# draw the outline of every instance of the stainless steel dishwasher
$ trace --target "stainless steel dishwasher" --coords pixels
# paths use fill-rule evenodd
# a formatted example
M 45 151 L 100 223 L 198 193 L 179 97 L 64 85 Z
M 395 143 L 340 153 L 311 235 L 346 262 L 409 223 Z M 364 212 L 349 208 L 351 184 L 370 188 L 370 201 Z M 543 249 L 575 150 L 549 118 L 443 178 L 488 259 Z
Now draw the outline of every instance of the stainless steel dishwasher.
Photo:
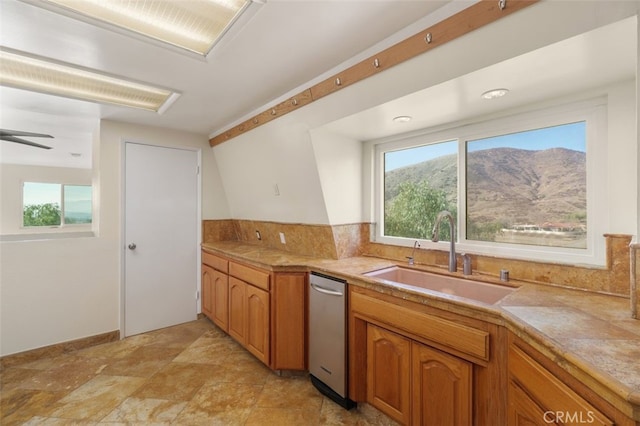
M 346 409 L 354 408 L 355 403 L 348 398 L 348 388 L 347 384 L 348 374 L 347 367 L 348 363 L 346 318 L 347 314 L 347 285 L 345 281 L 315 272 L 311 272 L 310 276 L 309 301 L 309 370 L 312 382 L 318 390 Z

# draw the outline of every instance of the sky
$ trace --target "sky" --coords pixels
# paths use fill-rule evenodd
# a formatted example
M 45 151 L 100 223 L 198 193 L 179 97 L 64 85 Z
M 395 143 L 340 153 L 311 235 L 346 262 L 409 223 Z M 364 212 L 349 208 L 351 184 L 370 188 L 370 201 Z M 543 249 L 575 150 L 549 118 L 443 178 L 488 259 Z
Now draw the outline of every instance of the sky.
M 542 150 L 560 147 L 582 152 L 586 152 L 586 123 L 582 121 L 563 125 L 504 135 L 483 139 L 468 141 L 468 151 L 471 152 L 500 147 L 506 147 L 530 150 Z M 426 161 L 446 155 L 457 153 L 457 141 L 451 141 L 385 153 L 385 172 Z

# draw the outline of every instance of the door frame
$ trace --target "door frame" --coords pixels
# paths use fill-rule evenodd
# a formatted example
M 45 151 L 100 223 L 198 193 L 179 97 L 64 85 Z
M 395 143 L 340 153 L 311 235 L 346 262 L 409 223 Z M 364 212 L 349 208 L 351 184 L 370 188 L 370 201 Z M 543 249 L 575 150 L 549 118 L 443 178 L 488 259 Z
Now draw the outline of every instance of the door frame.
M 125 338 L 125 311 L 126 277 L 125 273 L 126 257 L 126 232 L 125 228 L 126 208 L 125 201 L 126 195 L 125 191 L 126 187 L 126 144 L 136 144 L 159 148 L 180 149 L 197 153 L 197 162 L 198 172 L 196 177 L 197 181 L 197 205 L 196 232 L 197 238 L 196 243 L 196 289 L 197 293 L 196 306 L 196 315 L 201 314 L 201 299 L 202 295 L 201 286 L 201 276 L 199 267 L 201 262 L 201 255 L 202 229 L 202 149 L 189 146 L 183 146 L 175 144 L 154 143 L 123 137 L 120 143 L 120 200 L 119 237 L 120 283 L 119 288 L 120 292 L 119 303 L 119 332 L 121 340 Z

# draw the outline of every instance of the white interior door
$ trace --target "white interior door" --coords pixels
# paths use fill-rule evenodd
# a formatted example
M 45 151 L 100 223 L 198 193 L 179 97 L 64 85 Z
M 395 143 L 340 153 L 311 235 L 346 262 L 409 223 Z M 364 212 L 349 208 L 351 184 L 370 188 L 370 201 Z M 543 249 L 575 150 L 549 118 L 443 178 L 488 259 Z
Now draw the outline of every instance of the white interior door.
M 124 335 L 128 336 L 193 320 L 197 317 L 197 292 L 198 272 L 197 261 L 198 239 L 198 155 L 196 151 L 139 144 L 126 142 L 125 147 L 125 219 L 124 240 L 125 244 L 124 269 Z

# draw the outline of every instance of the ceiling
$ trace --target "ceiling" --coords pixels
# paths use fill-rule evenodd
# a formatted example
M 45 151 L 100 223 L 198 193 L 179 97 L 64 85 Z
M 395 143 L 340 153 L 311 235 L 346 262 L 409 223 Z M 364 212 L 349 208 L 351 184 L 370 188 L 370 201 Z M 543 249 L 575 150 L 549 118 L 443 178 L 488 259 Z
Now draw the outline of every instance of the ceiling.
M 0 128 L 52 134 L 56 139 L 45 141 L 55 149 L 48 151 L 6 142 L 0 144 L 2 162 L 91 168 L 90 149 L 92 134 L 101 118 L 194 132 L 206 135 L 212 135 L 290 91 L 316 78 L 443 6 L 450 1 L 356 0 L 270 0 L 252 3 L 239 21 L 204 59 L 118 32 L 34 6 L 37 0 L 0 0 L 0 45 L 115 75 L 172 89 L 182 94 L 164 114 L 113 106 L 101 105 L 4 87 L 0 87 Z
M 568 96 L 579 96 L 594 97 L 607 85 L 635 78 L 637 62 L 637 29 L 636 16 L 625 19 L 507 60 L 414 93 L 331 123 L 325 128 L 351 138 L 365 141 L 418 130 L 432 128 L 454 122 L 462 122 L 497 113 L 502 113 Z M 480 94 L 495 88 L 506 88 L 510 91 L 505 97 L 489 100 L 483 99 Z M 409 116 L 413 119 L 408 122 L 395 122 L 391 119 L 397 116 Z
M 205 59 L 186 54 L 49 11 L 19 0 L 0 0 L 0 45 L 176 90 L 182 94 L 164 114 L 121 107 L 103 105 L 0 87 L 0 128 L 47 133 L 56 137 L 41 141 L 55 148 L 48 151 L 5 142 L 0 143 L 1 162 L 91 168 L 91 136 L 101 118 L 188 131 L 210 136 L 233 125 L 293 90 L 307 87 L 310 82 L 400 31 L 406 32 L 430 14 L 447 5 L 448 1 L 358 0 L 270 0 L 253 3 L 242 17 L 237 27 L 232 28 Z M 359 140 L 368 140 L 485 115 L 592 89 L 634 77 L 637 61 L 636 21 L 633 17 L 528 53 L 329 124 L 331 130 Z M 503 98 L 487 101 L 480 98 L 482 91 L 505 86 L 511 92 Z M 414 117 L 409 123 L 394 123 L 389 119 L 400 114 Z M 420 26 L 406 36 L 424 28 Z

